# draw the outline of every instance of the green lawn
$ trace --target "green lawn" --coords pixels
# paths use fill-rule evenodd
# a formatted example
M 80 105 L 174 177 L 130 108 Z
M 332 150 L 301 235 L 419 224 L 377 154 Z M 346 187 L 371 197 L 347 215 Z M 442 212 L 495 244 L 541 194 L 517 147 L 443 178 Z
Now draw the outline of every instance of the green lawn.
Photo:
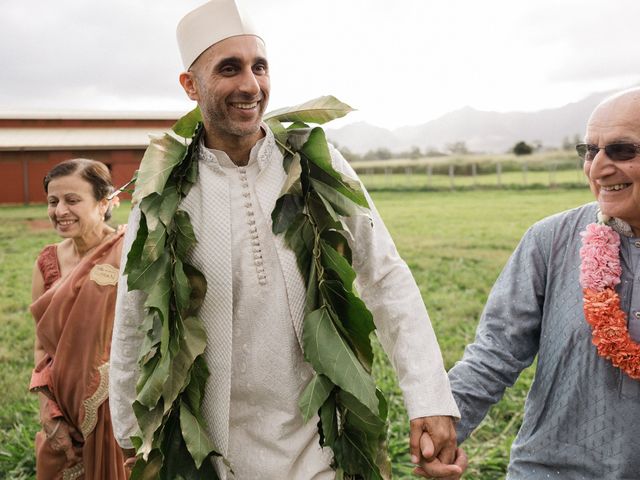
M 518 240 L 530 224 L 546 215 L 579 205 L 591 199 L 590 193 L 585 189 L 479 190 L 427 192 L 421 191 L 396 192 L 388 191 L 374 192 L 374 200 L 397 244 L 399 250 L 413 271 L 427 305 L 440 343 L 447 368 L 461 357 L 464 346 L 473 340 L 476 323 L 491 286 Z M 0 207 L 0 214 L 0 348 L 0 389 L 3 393 L 0 405 L 0 478 L 21 479 L 34 478 L 33 437 L 37 429 L 36 396 L 26 393 L 32 365 L 33 323 L 28 311 L 32 265 L 39 251 L 46 244 L 57 240 L 45 223 L 45 206 L 33 207 Z M 531 372 L 526 372 L 464 446 L 471 460 L 466 479 L 495 479 L 504 477 L 510 444 L 519 426 L 524 398 L 532 377 Z M 394 376 L 386 361 L 382 359 L 376 363 L 375 372 L 381 387 L 391 395 L 391 431 L 389 441 L 396 478 L 409 478 L 411 468 L 408 462 L 408 423 Z M 127 214 L 124 206 L 115 215 L 115 222 L 123 222 Z

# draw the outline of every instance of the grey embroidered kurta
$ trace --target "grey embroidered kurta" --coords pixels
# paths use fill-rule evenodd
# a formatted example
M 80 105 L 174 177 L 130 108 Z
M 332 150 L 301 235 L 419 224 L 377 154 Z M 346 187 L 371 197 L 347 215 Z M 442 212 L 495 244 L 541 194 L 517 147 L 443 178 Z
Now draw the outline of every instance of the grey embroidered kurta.
M 516 480 L 579 479 L 600 480 L 604 479 L 635 480 L 640 479 L 640 381 L 633 380 L 599 356 L 591 341 L 591 329 L 584 318 L 581 288 L 579 282 L 581 232 L 596 219 L 597 204 L 593 203 L 547 218 L 531 227 L 510 259 L 491 292 L 477 331 L 475 342 L 467 347 L 463 358 L 449 373 L 452 388 L 462 416 L 457 426 L 458 441 L 462 442 L 480 422 L 491 405 L 499 401 L 505 388 L 513 384 L 522 370 L 538 356 L 535 378 L 526 401 L 523 423 L 513 444 L 507 478 Z M 640 244 L 637 239 L 621 237 L 622 282 L 618 289 L 623 309 L 630 314 L 630 331 L 639 341 L 640 293 L 638 287 Z
M 228 171 L 201 149 L 199 179 L 181 205 L 190 215 L 198 243 L 191 253 L 191 261 L 207 277 L 208 289 L 200 314 L 207 331 L 208 344 L 204 355 L 212 374 L 206 385 L 203 411 L 210 436 L 217 450 L 227 456 L 233 454 L 236 433 L 229 430 L 243 427 L 240 413 L 231 402 L 241 392 L 257 400 L 267 393 L 266 385 L 253 383 L 248 387 L 235 382 L 242 382 L 242 352 L 265 349 L 295 348 L 294 352 L 287 352 L 293 364 L 289 371 L 305 377 L 278 380 L 296 389 L 308 381 L 309 366 L 302 359 L 301 340 L 305 293 L 304 281 L 297 267 L 295 255 L 284 243 L 283 238 L 272 234 L 270 215 L 286 179 L 282 164 L 282 155 L 276 146 L 272 133 L 267 129 L 265 138 L 254 147 L 250 159 L 258 165 L 254 176 L 248 169 L 239 186 L 248 193 L 252 211 L 261 221 L 251 225 L 248 241 L 256 240 L 250 235 L 257 233 L 260 253 L 252 251 L 251 263 L 244 263 L 243 272 L 238 278 L 235 247 L 238 241 L 233 225 L 248 212 L 244 195 L 242 200 L 230 190 L 235 188 Z M 350 245 L 353 251 L 353 264 L 357 274 L 356 287 L 373 315 L 381 342 L 396 370 L 410 418 L 439 415 L 459 416 L 448 382 L 437 343 L 418 289 L 405 263 L 401 260 L 387 231 L 376 211 L 372 208 L 373 228 L 369 218 L 362 216 L 344 220 L 351 234 Z M 116 436 L 122 446 L 130 446 L 129 437 L 135 433 L 136 425 L 131 405 L 135 397 L 135 383 L 138 375 L 136 362 L 142 336 L 138 329 L 142 319 L 142 296 L 137 292 L 126 292 L 126 279 L 121 279 L 117 305 L 111 356 L 111 405 Z M 247 307 L 234 303 L 240 287 L 244 293 L 250 282 L 273 281 L 279 279 L 278 293 L 266 298 L 283 300 L 285 304 L 278 307 L 284 318 L 238 319 L 236 310 Z M 280 327 L 289 322 L 289 337 L 276 345 L 260 345 L 247 343 L 252 337 L 237 332 L 238 327 L 255 321 L 257 326 L 276 321 Z M 271 414 L 263 421 L 261 432 L 252 424 L 253 433 L 263 436 L 259 441 L 277 448 L 281 418 Z M 289 456 L 292 465 L 317 449 L 316 443 L 292 436 L 283 455 Z M 334 168 L 355 178 L 355 173 L 335 149 L 331 149 Z M 133 242 L 140 211 L 134 207 L 125 244 L 125 252 Z M 282 389 L 282 398 L 273 401 L 290 402 L 290 389 Z M 262 471 L 264 478 L 284 478 L 286 471 L 270 476 Z M 300 412 L 294 407 L 293 422 L 300 425 Z M 307 472 L 298 471 L 293 478 L 307 478 Z M 240 461 L 255 461 L 249 451 Z M 316 426 L 317 418 L 312 418 L 308 423 Z

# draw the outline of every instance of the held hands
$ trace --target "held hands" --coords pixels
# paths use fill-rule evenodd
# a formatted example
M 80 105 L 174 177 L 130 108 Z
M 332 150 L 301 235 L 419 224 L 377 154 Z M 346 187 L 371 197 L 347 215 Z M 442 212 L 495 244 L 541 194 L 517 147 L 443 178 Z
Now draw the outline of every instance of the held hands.
M 132 470 L 134 467 L 137 460 L 136 454 L 136 450 L 132 448 L 133 449 L 130 449 L 122 448 L 123 455 L 125 459 L 124 465 L 126 469 Z
M 73 427 L 67 423 L 61 418 L 43 420 L 42 427 L 48 442 L 52 450 L 57 451 L 64 452 L 69 464 L 74 464 L 79 462 L 83 459 L 80 454 L 81 449 L 76 446 L 83 442 L 82 435 Z
M 410 425 L 410 450 L 412 463 L 417 465 L 414 470 L 414 474 L 427 478 L 439 478 L 447 480 L 458 480 L 467 466 L 467 457 L 463 450 L 456 447 L 456 433 L 451 417 L 445 416 L 433 416 L 431 417 L 422 417 L 411 420 Z

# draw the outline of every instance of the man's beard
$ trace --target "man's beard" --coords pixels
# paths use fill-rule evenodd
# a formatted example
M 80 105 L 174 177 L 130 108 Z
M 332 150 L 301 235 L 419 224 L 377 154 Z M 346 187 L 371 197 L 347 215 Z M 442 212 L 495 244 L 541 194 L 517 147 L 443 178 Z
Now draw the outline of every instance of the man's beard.
M 259 131 L 261 126 L 262 118 L 264 111 L 263 104 L 262 101 L 259 105 L 259 113 L 258 120 L 254 123 L 250 123 L 232 120 L 229 115 L 212 105 L 205 107 L 202 112 L 203 117 L 207 119 L 212 127 L 216 130 L 233 136 L 242 137 L 252 135 Z

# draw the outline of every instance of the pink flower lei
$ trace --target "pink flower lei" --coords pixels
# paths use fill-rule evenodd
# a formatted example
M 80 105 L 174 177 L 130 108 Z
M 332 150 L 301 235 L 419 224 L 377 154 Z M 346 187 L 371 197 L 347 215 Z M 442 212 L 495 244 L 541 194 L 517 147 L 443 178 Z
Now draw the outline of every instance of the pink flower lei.
M 598 222 L 587 225 L 586 229 L 582 232 L 580 283 L 583 290 L 583 297 L 585 318 L 592 328 L 592 341 L 599 355 L 609 360 L 633 379 L 640 379 L 640 345 L 631 338 L 627 326 L 627 315 L 620 309 L 620 299 L 614 288 L 620 282 L 621 269 L 620 260 L 620 235 L 605 223 L 608 219 L 599 213 Z

